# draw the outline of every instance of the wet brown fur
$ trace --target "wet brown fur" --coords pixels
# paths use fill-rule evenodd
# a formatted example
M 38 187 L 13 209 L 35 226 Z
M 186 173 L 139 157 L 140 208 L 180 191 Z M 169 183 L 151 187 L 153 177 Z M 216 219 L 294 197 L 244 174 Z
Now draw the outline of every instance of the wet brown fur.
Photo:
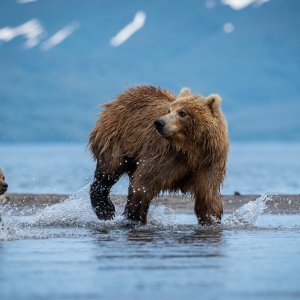
M 191 94 L 189 89 L 182 90 L 181 94 L 177 97 L 169 91 L 151 86 L 139 86 L 128 89 L 117 97 L 115 101 L 105 105 L 90 135 L 89 144 L 90 149 L 97 163 L 95 174 L 95 180 L 91 187 L 91 194 L 92 206 L 100 219 L 111 219 L 114 215 L 114 207 L 109 198 L 109 192 L 111 187 L 119 178 L 124 173 L 129 175 L 130 183 L 127 202 L 124 214 L 129 219 L 144 224 L 147 220 L 147 213 L 151 200 L 162 191 L 181 191 L 191 193 L 195 200 L 195 212 L 200 224 L 212 224 L 215 218 L 220 221 L 223 210 L 220 195 L 220 187 L 225 176 L 227 156 L 229 147 L 226 121 L 220 109 L 220 98 L 217 94 L 206 97 Z M 159 118 L 165 119 L 166 130 L 170 136 L 163 137 L 155 130 L 154 121 Z M 183 117 L 178 116 L 179 111 L 184 111 L 187 115 Z

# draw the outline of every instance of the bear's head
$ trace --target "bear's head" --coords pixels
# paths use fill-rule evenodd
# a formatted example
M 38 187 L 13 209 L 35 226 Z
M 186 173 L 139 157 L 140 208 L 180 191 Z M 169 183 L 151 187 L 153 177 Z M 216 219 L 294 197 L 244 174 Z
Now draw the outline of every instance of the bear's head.
M 6 184 L 4 175 L 1 169 L 0 170 L 0 195 L 4 194 L 7 191 L 8 185 Z
M 183 88 L 176 100 L 170 104 L 169 112 L 155 120 L 154 125 L 157 131 L 162 137 L 174 142 L 178 145 L 182 145 L 184 149 L 184 144 L 188 144 L 198 142 L 204 142 L 206 138 L 213 137 L 213 139 L 218 138 L 218 131 L 222 131 L 227 130 L 226 122 L 221 111 L 221 98 L 219 95 L 213 94 L 207 97 L 192 94 L 190 89 Z

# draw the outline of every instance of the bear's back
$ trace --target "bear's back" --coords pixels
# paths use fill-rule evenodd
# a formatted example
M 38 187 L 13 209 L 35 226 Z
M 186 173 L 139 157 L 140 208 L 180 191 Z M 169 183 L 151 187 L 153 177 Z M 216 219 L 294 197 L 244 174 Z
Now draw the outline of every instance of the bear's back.
M 123 112 L 124 115 L 128 115 L 130 111 L 133 114 L 137 110 L 149 107 L 153 107 L 157 108 L 162 105 L 170 104 L 172 102 L 176 100 L 176 96 L 169 91 L 161 88 L 148 85 L 142 85 L 144 86 L 131 87 L 127 89 L 124 93 L 118 95 L 116 99 L 109 103 L 102 105 L 106 110 L 103 111 L 103 115 L 110 110 Z
M 128 88 L 124 93 L 117 96 L 116 100 L 110 103 L 103 105 L 104 109 L 101 113 L 93 130 L 90 136 L 90 147 L 95 158 L 98 159 L 103 152 L 108 152 L 108 154 L 116 156 L 120 155 L 136 156 L 142 152 L 142 148 L 152 149 L 152 151 L 157 152 L 157 146 L 159 142 L 162 147 L 165 142 L 156 132 L 154 126 L 154 121 L 159 117 L 166 114 L 169 109 L 170 103 L 176 100 L 176 96 L 169 91 L 159 88 L 151 86 L 140 86 Z

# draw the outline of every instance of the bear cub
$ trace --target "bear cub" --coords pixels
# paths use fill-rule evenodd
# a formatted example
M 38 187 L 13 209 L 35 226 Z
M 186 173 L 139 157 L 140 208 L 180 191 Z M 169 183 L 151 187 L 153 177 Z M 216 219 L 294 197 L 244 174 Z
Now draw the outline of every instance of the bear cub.
M 8 187 L 7 183 L 5 181 L 5 177 L 3 172 L 1 168 L 0 169 L 0 195 L 2 195 L 7 191 Z

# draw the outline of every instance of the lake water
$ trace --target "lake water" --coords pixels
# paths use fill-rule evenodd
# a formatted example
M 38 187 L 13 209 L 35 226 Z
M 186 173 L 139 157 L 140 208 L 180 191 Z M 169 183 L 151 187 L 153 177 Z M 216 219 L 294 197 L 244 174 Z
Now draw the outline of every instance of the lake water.
M 121 216 L 122 207 L 117 207 L 117 215 L 115 220 L 106 222 L 98 221 L 91 208 L 88 200 L 88 185 L 65 202 L 43 209 L 24 208 L 15 212 L 8 207 L 3 207 L 1 213 L 2 219 L 0 228 L 0 300 L 31 299 L 180 299 L 187 297 L 195 299 L 300 299 L 300 215 L 263 215 L 268 197 L 263 195 L 250 205 L 245 205 L 231 215 L 226 215 L 219 227 L 198 227 L 194 215 L 189 213 L 171 214 L 162 206 L 151 206 L 148 226 L 130 227 Z
M 0 145 L 0 166 L 5 172 L 9 186 L 9 192 L 46 193 L 71 193 L 79 189 L 84 186 L 92 180 L 95 165 L 84 144 L 74 145 L 66 144 L 32 145 Z M 232 143 L 229 159 L 227 176 L 222 191 L 223 194 L 233 194 L 236 190 L 243 194 L 261 194 L 265 192 L 295 194 L 300 193 L 300 144 L 242 144 Z M 127 194 L 128 181 L 125 176 L 113 187 L 113 193 L 122 194 Z
M 34 299 L 164 299 L 300 299 L 300 214 L 286 215 L 271 215 L 263 213 L 271 201 L 267 195 L 263 195 L 254 202 L 246 204 L 230 215 L 225 215 L 219 227 L 199 227 L 193 214 L 186 212 L 176 213 L 160 205 L 150 207 L 148 226 L 134 227 L 128 225 L 121 215 L 123 207 L 117 207 L 116 220 L 105 222 L 97 219 L 91 208 L 88 191 L 94 166 L 83 145 L 49 145 L 45 146 L 30 145 L 26 146 L 0 146 L 0 165 L 5 171 L 11 192 L 71 192 L 83 186 L 66 201 L 46 208 L 34 207 L 13 208 L 8 206 L 0 207 L 0 300 Z M 299 193 L 299 145 L 233 145 L 229 162 L 229 170 L 223 192 L 229 194 L 236 190 L 245 193 L 259 193 L 267 191 L 283 191 L 287 193 Z M 122 194 L 127 190 L 126 181 L 122 180 L 114 190 Z

